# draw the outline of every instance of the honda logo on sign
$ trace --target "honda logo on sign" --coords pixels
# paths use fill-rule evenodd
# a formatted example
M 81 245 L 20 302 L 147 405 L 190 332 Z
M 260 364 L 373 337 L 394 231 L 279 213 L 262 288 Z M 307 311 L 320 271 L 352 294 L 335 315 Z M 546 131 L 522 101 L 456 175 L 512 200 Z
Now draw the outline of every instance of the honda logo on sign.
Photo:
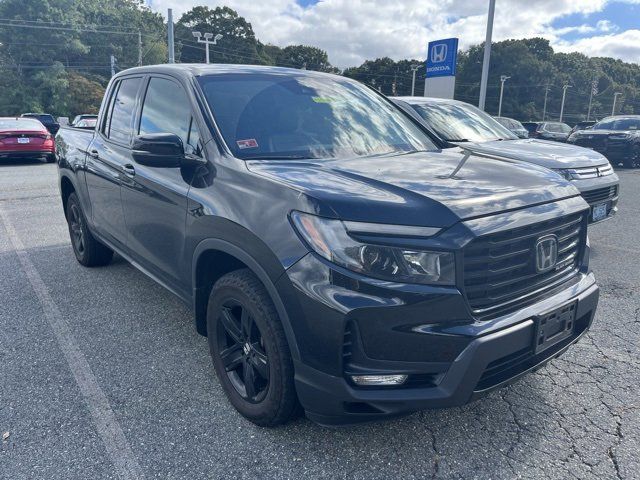
M 442 43 L 440 44 L 436 44 L 432 46 L 431 51 L 431 63 L 441 63 L 445 61 L 447 57 L 448 49 L 447 44 Z
M 548 235 L 550 236 L 543 237 L 538 240 L 535 247 L 536 255 L 536 271 L 539 273 L 543 273 L 552 269 L 556 266 L 558 253 L 558 243 L 555 235 Z

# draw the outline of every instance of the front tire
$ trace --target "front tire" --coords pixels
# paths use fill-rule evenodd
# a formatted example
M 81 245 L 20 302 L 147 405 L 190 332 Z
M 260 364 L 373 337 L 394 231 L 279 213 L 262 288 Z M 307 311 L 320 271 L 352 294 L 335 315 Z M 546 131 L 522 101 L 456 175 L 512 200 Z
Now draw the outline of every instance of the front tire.
M 294 384 L 294 370 L 291 354 L 281 322 L 269 294 L 258 278 L 248 268 L 227 273 L 215 283 L 210 294 L 207 311 L 207 328 L 210 351 L 216 373 L 229 400 L 239 413 L 252 422 L 260 426 L 271 427 L 286 423 L 298 413 L 299 407 Z
M 66 206 L 67 221 L 73 250 L 76 257 L 79 263 L 87 267 L 91 267 L 104 266 L 111 262 L 113 255 L 113 251 L 93 237 L 87 225 L 86 219 L 82 210 L 76 192 L 69 194 Z

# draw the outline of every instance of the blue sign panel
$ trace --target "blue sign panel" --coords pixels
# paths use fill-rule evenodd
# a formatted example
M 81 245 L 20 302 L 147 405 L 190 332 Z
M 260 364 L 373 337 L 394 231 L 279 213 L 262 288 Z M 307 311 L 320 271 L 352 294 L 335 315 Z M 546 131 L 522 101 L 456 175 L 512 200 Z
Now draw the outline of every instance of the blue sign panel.
M 458 45 L 458 38 L 450 38 L 430 42 L 428 45 L 426 68 L 426 77 L 455 76 L 456 68 Z

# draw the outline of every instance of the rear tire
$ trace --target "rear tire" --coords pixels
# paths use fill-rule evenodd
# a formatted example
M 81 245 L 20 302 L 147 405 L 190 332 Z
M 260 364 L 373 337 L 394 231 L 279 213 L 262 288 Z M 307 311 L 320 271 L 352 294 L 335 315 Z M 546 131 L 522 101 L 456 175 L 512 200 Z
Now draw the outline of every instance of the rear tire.
M 77 196 L 75 192 L 69 195 L 66 206 L 67 220 L 73 251 L 79 263 L 87 267 L 94 267 L 107 265 L 112 259 L 113 255 L 113 251 L 93 237 L 89 229 Z
M 47 155 L 44 160 L 45 163 L 54 163 L 56 159 L 55 154 L 49 154 L 51 155 Z
M 207 311 L 208 344 L 216 373 L 230 402 L 242 416 L 259 426 L 272 427 L 284 424 L 298 414 L 300 410 L 294 383 L 294 368 L 290 351 L 282 325 L 272 300 L 261 281 L 248 268 L 227 273 L 215 283 L 210 294 Z

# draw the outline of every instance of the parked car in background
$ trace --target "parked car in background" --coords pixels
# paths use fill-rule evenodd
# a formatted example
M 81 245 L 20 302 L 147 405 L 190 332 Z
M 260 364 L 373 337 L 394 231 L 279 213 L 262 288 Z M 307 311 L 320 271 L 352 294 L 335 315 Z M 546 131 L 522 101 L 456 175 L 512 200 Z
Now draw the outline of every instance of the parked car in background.
M 44 125 L 51 134 L 55 136 L 58 131 L 60 127 L 59 123 L 56 121 L 52 115 L 44 113 L 25 113 L 20 116 L 26 118 L 32 118 L 37 120 Z
M 79 120 L 72 125 L 75 128 L 90 129 L 94 129 L 96 126 L 97 122 L 97 118 L 85 118 Z
M 395 97 L 394 101 L 403 102 L 417 113 L 428 129 L 453 146 L 457 145 L 472 151 L 535 164 L 554 170 L 576 186 L 591 207 L 590 221 L 595 223 L 616 213 L 619 194 L 619 179 L 604 156 L 591 150 L 570 145 L 538 139 L 520 139 L 489 115 L 472 105 L 461 101 L 420 97 Z
M 535 138 L 560 142 L 566 142 L 567 139 L 571 131 L 571 127 L 565 123 L 549 121 L 545 121 L 543 122 L 522 122 L 522 125 L 529 131 L 529 138 Z
M 207 336 L 215 371 L 230 402 L 240 413 L 258 425 L 273 426 L 286 422 L 302 407 L 310 418 L 322 424 L 353 423 L 407 413 L 424 408 L 460 405 L 513 380 L 563 353 L 589 329 L 597 306 L 598 288 L 589 269 L 588 206 L 571 183 L 542 166 L 465 155 L 431 139 L 418 120 L 395 107 L 386 97 L 349 78 L 306 70 L 244 65 L 173 64 L 139 67 L 117 73 L 109 82 L 95 132 L 65 127 L 58 135 L 60 191 L 75 257 L 84 266 L 107 265 L 116 251 L 194 308 L 197 330 Z
M 55 157 L 55 145 L 53 136 L 40 121 L 31 118 L 11 117 L 0 117 L 0 158 L 5 159 L 21 158 L 32 159 L 41 159 L 49 163 L 54 161 Z
M 612 164 L 621 165 L 627 168 L 640 168 L 640 115 L 625 115 L 608 117 L 600 121 L 589 129 L 575 132 L 569 137 L 568 142 L 572 144 L 590 148 L 601 153 L 607 157 Z
M 83 120 L 90 120 L 97 121 L 98 116 L 95 114 L 82 114 L 75 116 L 73 120 L 70 124 L 72 126 L 77 126 L 78 123 Z
M 507 117 L 494 117 L 497 122 L 498 122 L 513 133 L 519 138 L 528 138 L 529 134 L 528 130 L 517 120 Z
M 576 124 L 571 130 L 570 135 L 576 132 L 577 131 L 589 129 L 598 122 L 594 121 L 581 121 Z

